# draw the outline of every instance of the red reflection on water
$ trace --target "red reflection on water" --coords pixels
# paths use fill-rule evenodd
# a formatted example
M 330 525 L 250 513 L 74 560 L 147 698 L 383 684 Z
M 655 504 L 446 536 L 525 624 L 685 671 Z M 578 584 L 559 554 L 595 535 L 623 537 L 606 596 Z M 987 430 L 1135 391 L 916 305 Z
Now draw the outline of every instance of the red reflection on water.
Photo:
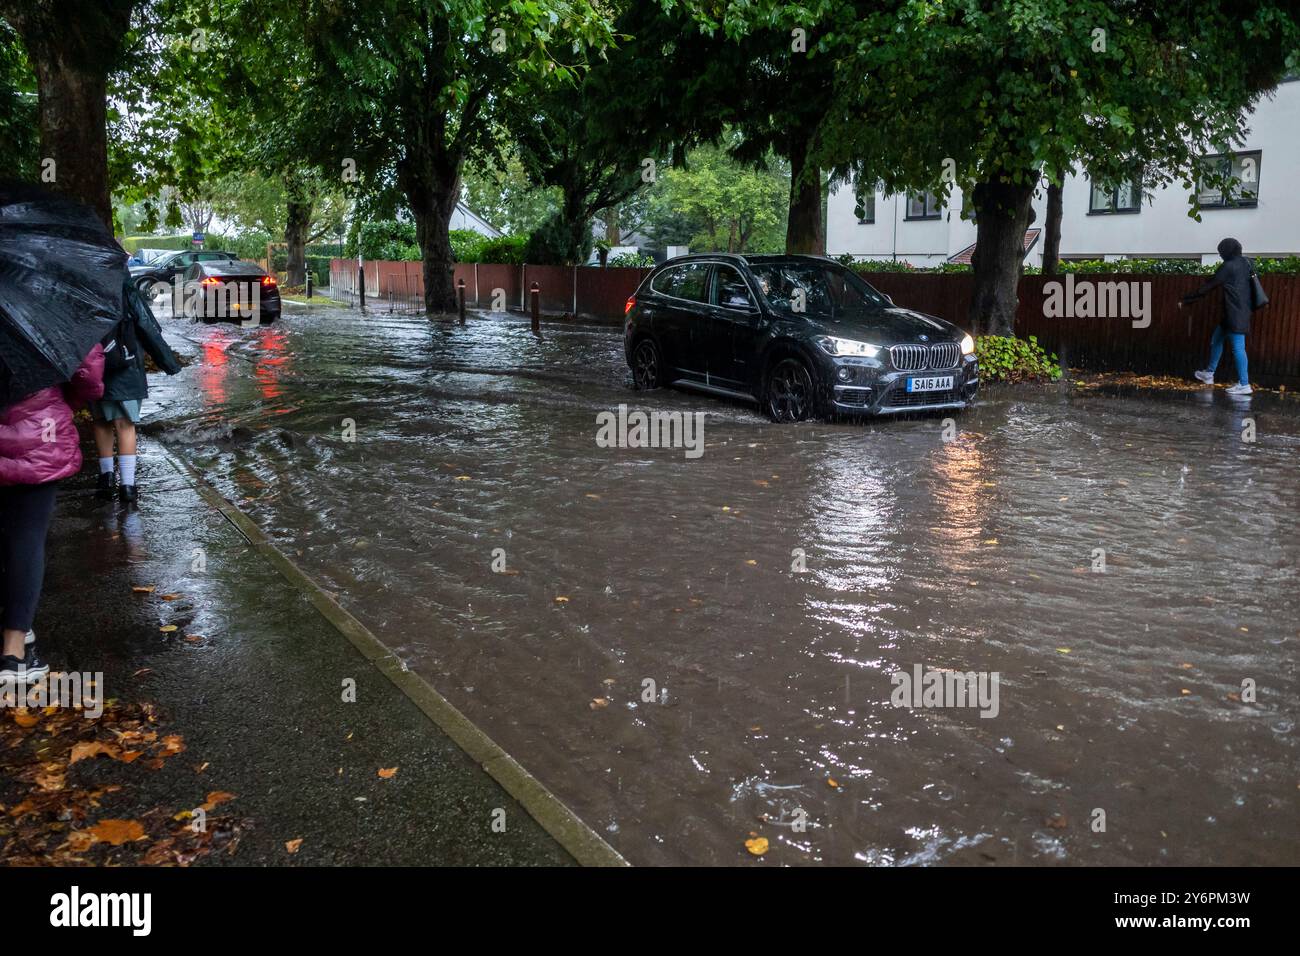
M 290 360 L 290 356 L 287 346 L 287 337 L 283 331 L 272 328 L 259 329 L 259 356 L 254 372 L 263 399 L 272 399 L 281 396 L 284 390 L 281 383 L 281 375 L 287 370 Z
M 208 404 L 215 405 L 223 404 L 229 399 L 226 385 L 229 375 L 229 357 L 226 353 L 233 341 L 229 330 L 216 326 L 202 344 L 202 363 L 197 376 L 199 385 Z

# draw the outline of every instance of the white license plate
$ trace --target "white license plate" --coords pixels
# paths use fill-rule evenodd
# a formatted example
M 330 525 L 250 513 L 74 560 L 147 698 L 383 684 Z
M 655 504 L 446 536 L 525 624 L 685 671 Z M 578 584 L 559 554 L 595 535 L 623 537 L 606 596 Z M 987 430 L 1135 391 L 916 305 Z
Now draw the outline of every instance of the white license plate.
M 915 377 L 907 379 L 906 391 L 910 393 L 915 392 L 942 391 L 953 389 L 954 376 L 939 376 L 937 377 Z

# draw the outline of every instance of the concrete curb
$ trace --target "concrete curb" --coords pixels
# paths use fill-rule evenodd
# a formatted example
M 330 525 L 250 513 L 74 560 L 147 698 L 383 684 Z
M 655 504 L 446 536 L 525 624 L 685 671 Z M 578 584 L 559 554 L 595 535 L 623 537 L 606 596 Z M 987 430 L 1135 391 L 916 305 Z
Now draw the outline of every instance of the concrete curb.
M 409 669 L 367 628 L 339 604 L 269 540 L 254 520 L 220 494 L 193 465 L 165 445 L 163 450 L 174 469 L 190 481 L 202 498 L 220 512 L 264 559 L 307 598 L 317 611 L 399 690 L 415 703 L 420 710 L 493 778 L 580 864 L 584 866 L 629 866 L 628 862 L 528 771 L 428 683 Z

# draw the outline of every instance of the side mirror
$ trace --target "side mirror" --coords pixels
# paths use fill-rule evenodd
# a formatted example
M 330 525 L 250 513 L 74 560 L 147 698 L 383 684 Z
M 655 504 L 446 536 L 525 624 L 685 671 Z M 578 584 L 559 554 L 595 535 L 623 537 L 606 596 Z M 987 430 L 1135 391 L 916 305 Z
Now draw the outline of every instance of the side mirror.
M 887 303 L 891 306 L 895 304 L 894 301 L 890 295 L 886 293 L 882 293 L 883 297 Z

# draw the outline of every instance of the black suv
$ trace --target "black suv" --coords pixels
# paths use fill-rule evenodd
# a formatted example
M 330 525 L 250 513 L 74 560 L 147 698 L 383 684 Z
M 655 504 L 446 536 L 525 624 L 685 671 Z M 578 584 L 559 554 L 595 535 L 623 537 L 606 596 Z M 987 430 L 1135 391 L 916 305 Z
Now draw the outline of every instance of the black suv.
M 759 402 L 764 412 L 775 421 L 791 422 L 823 415 L 885 414 L 926 409 L 961 409 L 972 403 L 979 381 L 973 338 L 948 321 L 899 307 L 846 267 L 826 258 L 812 256 L 719 254 L 678 257 L 664 263 L 648 275 L 626 305 L 625 354 L 638 389 L 680 385 Z

